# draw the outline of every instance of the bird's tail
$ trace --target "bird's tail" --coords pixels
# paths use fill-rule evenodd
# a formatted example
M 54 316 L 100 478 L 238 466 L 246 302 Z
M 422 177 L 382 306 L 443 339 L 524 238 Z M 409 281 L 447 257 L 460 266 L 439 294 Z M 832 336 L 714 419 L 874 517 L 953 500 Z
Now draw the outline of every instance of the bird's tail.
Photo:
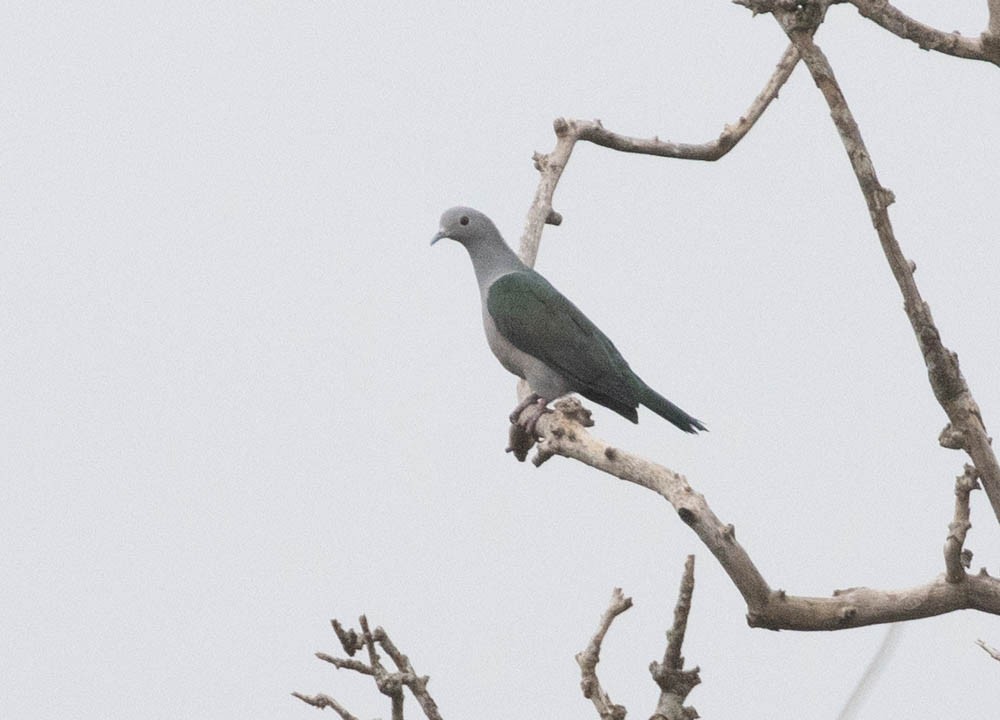
M 643 383 L 639 396 L 640 403 L 670 422 L 685 432 L 695 433 L 699 430 L 707 431 L 706 427 L 699 421 Z

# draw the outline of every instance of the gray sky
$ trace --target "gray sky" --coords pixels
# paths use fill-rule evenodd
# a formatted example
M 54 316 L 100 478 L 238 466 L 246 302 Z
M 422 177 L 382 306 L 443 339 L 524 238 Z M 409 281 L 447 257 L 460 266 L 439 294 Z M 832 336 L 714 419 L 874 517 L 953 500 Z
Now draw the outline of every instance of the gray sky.
M 372 684 L 313 659 L 314 650 L 339 651 L 327 619 L 381 623 L 425 674 L 445 717 L 596 717 L 580 694 L 574 654 L 584 647 L 616 585 L 636 600 L 608 636 L 599 670 L 613 699 L 644 718 L 656 705 L 646 666 L 661 654 L 685 554 L 697 553 L 697 588 L 684 654 L 703 674 L 689 700 L 706 717 L 834 718 L 886 628 L 810 635 L 747 629 L 741 598 L 696 538 L 658 497 L 558 458 L 538 470 L 502 453 L 515 385 L 485 346 L 471 265 L 459 245 L 427 246 L 441 211 L 460 202 L 483 209 L 515 243 L 537 181 L 530 153 L 551 150 L 553 117 L 599 118 L 618 131 L 702 143 L 742 114 L 786 46 L 774 20 L 722 3 L 638 3 L 613 13 L 607 3 L 369 5 L 358 11 L 337 3 L 6 4 L 0 12 L 0 198 L 0 419 L 4 449 L 0 457 L 0 716 L 7 718 L 314 718 L 318 712 L 289 697 L 291 690 L 331 693 L 361 717 L 390 715 Z M 645 410 L 637 427 L 598 407 L 596 434 L 682 472 L 737 533 L 773 586 L 808 595 L 859 584 L 892 589 L 925 583 L 940 572 L 955 477 L 966 458 L 935 444 L 944 422 L 852 174 L 821 97 L 801 67 L 745 142 L 719 164 L 684 163 L 579 146 L 555 197 L 565 224 L 546 231 L 537 267 L 600 324 L 647 382 L 708 424 L 712 432 L 689 438 Z M 996 67 L 923 52 L 836 5 L 817 38 L 835 66 L 885 185 L 897 194 L 891 217 L 948 346 L 957 351 L 990 430 L 1000 418 L 996 128 L 1000 99 Z M 907 625 L 862 717 L 994 717 L 999 666 L 973 644 L 977 637 L 1000 645 L 1000 618 L 965 612 Z M 985 2 L 913 2 L 898 5 L 935 26 L 975 36 L 985 27 Z M 995 573 L 1000 535 L 982 494 L 975 494 L 969 548 Z

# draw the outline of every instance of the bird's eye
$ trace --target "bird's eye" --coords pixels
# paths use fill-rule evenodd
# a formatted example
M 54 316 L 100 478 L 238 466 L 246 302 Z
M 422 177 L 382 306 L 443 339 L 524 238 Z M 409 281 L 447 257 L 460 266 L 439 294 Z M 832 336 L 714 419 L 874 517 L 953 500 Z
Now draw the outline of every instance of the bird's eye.
M 460 224 L 464 226 L 469 224 L 469 217 L 467 216 L 462 216 L 460 219 Z

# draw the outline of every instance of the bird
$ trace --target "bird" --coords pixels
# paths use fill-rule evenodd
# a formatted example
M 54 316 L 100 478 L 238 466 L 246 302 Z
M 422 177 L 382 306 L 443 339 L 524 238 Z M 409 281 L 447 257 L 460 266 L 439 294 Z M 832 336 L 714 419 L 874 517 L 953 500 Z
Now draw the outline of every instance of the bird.
M 511 413 L 510 420 L 516 424 L 523 410 L 532 405 L 535 411 L 527 415 L 525 431 L 534 434 L 535 423 L 548 409 L 548 403 L 570 393 L 577 393 L 617 413 L 634 423 L 638 422 L 637 406 L 643 405 L 685 432 L 692 433 L 707 430 L 704 424 L 655 391 L 634 372 L 609 338 L 579 309 L 538 272 L 527 266 L 507 244 L 493 222 L 483 213 L 469 207 L 454 207 L 442 213 L 439 231 L 431 239 L 431 246 L 445 238 L 458 242 L 468 251 L 480 290 L 484 328 L 489 347 L 504 368 L 527 382 L 530 392 Z

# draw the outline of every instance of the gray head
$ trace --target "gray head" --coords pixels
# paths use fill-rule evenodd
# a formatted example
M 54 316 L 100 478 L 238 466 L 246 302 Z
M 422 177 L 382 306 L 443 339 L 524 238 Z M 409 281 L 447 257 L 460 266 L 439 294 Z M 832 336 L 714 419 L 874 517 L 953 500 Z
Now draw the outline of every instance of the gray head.
M 498 230 L 488 217 L 475 209 L 464 207 L 455 207 L 445 211 L 440 220 L 440 228 L 431 241 L 431 245 L 443 238 L 452 239 L 462 244 L 469 250 L 472 246 L 484 240 L 491 240 L 502 239 Z

